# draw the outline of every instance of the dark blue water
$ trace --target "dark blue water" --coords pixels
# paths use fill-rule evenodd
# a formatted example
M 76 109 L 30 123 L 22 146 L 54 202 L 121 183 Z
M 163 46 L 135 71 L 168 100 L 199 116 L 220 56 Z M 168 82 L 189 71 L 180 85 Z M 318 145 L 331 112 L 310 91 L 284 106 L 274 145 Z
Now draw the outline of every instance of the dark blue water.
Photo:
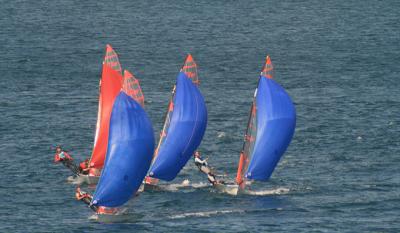
M 0 8 L 0 74 L 0 171 L 0 232 L 299 232 L 400 232 L 400 179 L 400 130 L 400 80 L 400 5 L 398 1 L 213 1 L 121 1 L 117 4 L 108 1 L 5 1 Z M 98 83 L 105 44 L 110 42 L 119 54 L 122 66 L 130 70 L 140 79 L 146 99 L 146 108 L 158 133 L 161 128 L 170 90 L 187 53 L 192 53 L 199 66 L 202 92 L 206 98 L 209 115 L 209 124 L 200 149 L 216 169 L 234 177 L 252 96 L 266 54 L 270 54 L 275 67 L 275 79 L 288 91 L 297 106 L 297 128 L 291 144 L 269 182 L 256 186 L 262 190 L 289 189 L 285 194 L 232 196 L 217 193 L 208 187 L 198 188 L 190 187 L 176 191 L 144 193 L 130 205 L 130 211 L 139 214 L 125 223 L 99 224 L 89 220 L 90 212 L 84 205 L 74 200 L 74 186 L 66 182 L 67 170 L 52 164 L 51 145 L 62 144 L 79 160 L 90 156 L 97 114 Z M 190 162 L 175 183 L 188 179 L 195 184 L 205 181 Z

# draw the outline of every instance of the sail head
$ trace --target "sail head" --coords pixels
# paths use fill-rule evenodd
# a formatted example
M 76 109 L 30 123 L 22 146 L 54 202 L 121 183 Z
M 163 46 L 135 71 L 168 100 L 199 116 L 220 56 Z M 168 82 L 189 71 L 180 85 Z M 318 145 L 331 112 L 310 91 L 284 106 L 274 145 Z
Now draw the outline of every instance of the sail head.
M 142 90 L 140 86 L 139 80 L 135 78 L 136 77 L 127 70 L 124 70 L 124 79 L 123 86 L 122 88 L 124 92 L 130 96 L 136 101 L 143 107 L 144 107 L 144 96 Z
M 103 63 L 106 64 L 121 74 L 122 74 L 122 70 L 117 53 L 114 50 L 111 45 L 107 44 L 106 47 L 106 52 Z
M 197 65 L 193 58 L 191 54 L 188 54 L 185 60 L 184 64 L 181 69 L 181 72 L 185 73 L 188 78 L 192 80 L 192 81 L 195 85 L 199 85 L 199 80 L 198 76 Z
M 273 66 L 272 62 L 270 58 L 271 57 L 267 55 L 265 63 L 263 67 L 260 75 L 267 78 L 272 79 L 273 77 Z

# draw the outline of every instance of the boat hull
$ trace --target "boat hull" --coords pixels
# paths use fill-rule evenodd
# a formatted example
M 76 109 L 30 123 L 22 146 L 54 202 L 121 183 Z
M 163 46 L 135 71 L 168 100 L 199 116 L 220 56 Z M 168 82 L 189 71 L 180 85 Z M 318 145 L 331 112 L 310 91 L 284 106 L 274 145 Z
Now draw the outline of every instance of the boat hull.
M 223 184 L 216 184 L 212 186 L 219 192 L 224 193 L 235 196 L 239 195 L 241 192 L 241 191 L 238 185 L 234 184 L 227 184 L 229 185 Z
M 80 185 L 83 184 L 94 185 L 98 183 L 100 176 L 96 176 L 82 175 L 78 175 L 74 176 L 71 176 L 67 178 L 67 181 L 71 183 Z

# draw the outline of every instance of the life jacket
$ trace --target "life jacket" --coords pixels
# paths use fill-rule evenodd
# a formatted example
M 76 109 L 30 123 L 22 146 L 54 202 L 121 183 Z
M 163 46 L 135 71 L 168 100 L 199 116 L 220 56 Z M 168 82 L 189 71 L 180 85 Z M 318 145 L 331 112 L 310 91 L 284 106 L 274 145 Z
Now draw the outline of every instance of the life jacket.
M 113 208 L 109 207 L 99 206 L 97 210 L 97 214 L 115 214 L 118 210 L 117 208 Z
M 81 170 L 87 169 L 88 167 L 88 161 L 90 160 L 86 159 L 85 161 L 81 162 L 79 166 Z
M 61 159 L 58 153 L 57 152 L 54 156 L 54 163 L 57 163 L 61 161 Z
M 64 160 L 70 160 L 72 161 L 73 159 L 67 152 L 63 151 L 59 152 L 61 153 L 56 153 L 54 158 L 54 162 L 56 163 Z

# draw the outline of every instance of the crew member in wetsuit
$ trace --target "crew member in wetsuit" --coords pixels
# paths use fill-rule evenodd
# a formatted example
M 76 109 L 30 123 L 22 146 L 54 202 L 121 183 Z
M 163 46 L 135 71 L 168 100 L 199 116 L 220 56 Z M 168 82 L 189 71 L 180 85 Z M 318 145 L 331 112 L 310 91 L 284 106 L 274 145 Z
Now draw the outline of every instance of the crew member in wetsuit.
M 80 163 L 79 168 L 79 172 L 84 175 L 90 174 L 89 173 L 89 169 L 90 171 L 89 164 L 89 160 L 91 159 L 86 159 L 86 160 Z
M 207 159 L 202 159 L 200 153 L 197 151 L 195 151 L 194 156 L 195 161 L 195 165 L 199 168 L 199 170 L 206 174 L 210 173 L 210 168 L 208 166 Z
M 62 162 L 64 166 L 65 166 L 70 169 L 73 173 L 78 174 L 79 174 L 79 169 L 77 165 L 73 162 L 73 159 L 66 151 L 62 150 L 61 146 L 57 146 L 56 148 L 56 152 L 54 157 L 54 161 L 55 163 Z
M 76 199 L 81 201 L 88 205 L 90 205 L 90 204 L 92 200 L 92 196 L 88 193 L 81 190 L 79 186 L 76 189 L 75 195 Z
M 98 207 L 94 205 L 91 205 L 92 198 L 94 198 L 90 194 L 86 192 L 81 190 L 79 186 L 76 189 L 75 195 L 76 199 L 83 202 L 87 205 L 95 212 L 99 211 L 98 210 Z
M 81 190 L 79 186 L 76 189 L 75 195 L 76 199 L 85 203 L 89 208 L 98 214 L 115 214 L 117 213 L 119 209 L 110 207 L 100 206 L 94 205 L 92 202 L 93 196 L 86 192 Z
M 199 168 L 199 170 L 207 175 L 207 178 L 209 182 L 213 185 L 218 184 L 222 184 L 223 182 L 217 180 L 215 176 L 211 171 L 211 170 L 208 166 L 207 159 L 202 159 L 200 154 L 197 150 L 194 154 L 195 161 L 195 165 Z

